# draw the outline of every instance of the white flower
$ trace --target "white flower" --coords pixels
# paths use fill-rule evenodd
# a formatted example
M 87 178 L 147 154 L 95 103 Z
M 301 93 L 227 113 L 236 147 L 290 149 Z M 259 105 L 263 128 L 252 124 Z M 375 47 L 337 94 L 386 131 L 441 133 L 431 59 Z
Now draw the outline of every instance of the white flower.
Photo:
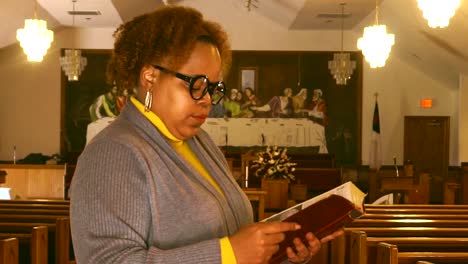
M 294 180 L 295 178 L 293 174 L 291 173 L 295 171 L 294 166 L 298 164 L 289 161 L 289 157 L 287 155 L 287 148 L 281 148 L 277 146 L 272 147 L 268 146 L 265 151 L 257 152 L 258 159 L 253 162 L 252 168 L 257 168 L 255 173 L 257 177 L 264 177 L 270 179 L 287 179 Z

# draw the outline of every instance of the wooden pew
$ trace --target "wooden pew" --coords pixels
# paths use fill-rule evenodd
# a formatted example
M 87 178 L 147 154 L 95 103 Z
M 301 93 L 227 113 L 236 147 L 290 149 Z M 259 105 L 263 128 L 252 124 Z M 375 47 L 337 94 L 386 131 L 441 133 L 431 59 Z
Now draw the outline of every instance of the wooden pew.
M 366 213 L 360 218 L 365 219 L 392 219 L 407 218 L 436 219 L 468 219 L 468 205 L 441 205 L 409 204 L 378 205 L 369 204 L 365 204 L 364 207 Z
M 65 216 L 69 216 L 69 210 L 65 210 L 45 209 L 25 209 L 19 208 L 21 209 L 9 208 L 0 208 L 0 214 L 17 214 L 34 215 L 32 214 L 39 215 L 46 215 Z
M 0 200 L 0 205 L 7 204 L 40 204 L 65 205 L 69 205 L 71 201 L 67 200 L 63 200 L 47 199 L 20 199 L 18 200 Z
M 32 215 L 22 214 L 18 215 L 10 214 L 0 214 L 0 222 L 15 222 L 22 223 L 26 222 L 47 223 L 56 223 L 56 220 L 61 217 L 65 217 L 63 216 L 49 215 Z
M 366 233 L 361 231 L 353 231 L 347 233 L 346 236 L 349 240 L 348 244 L 349 254 L 349 264 L 357 264 L 376 263 L 377 249 L 377 243 L 384 242 L 396 245 L 400 249 L 401 247 L 405 251 L 427 251 L 428 249 L 432 251 L 436 249 L 439 251 L 468 251 L 468 237 L 452 238 L 454 237 L 367 237 Z
M 71 240 L 70 221 L 69 217 L 64 218 L 62 217 L 57 219 L 56 225 L 55 244 L 55 264 L 66 264 L 74 261 L 70 261 L 70 251 L 72 248 Z
M 428 261 L 440 263 L 468 263 L 468 252 L 399 252 L 397 246 L 395 245 L 383 242 L 380 242 L 377 247 L 377 263 L 382 264 L 405 264 L 414 263 L 417 261 Z
M 55 263 L 60 264 L 70 262 L 70 250 L 72 250 L 71 244 L 69 211 L 70 203 L 69 201 L 61 200 L 0 200 L 0 226 L 2 222 L 31 223 L 39 223 L 44 224 L 49 227 L 51 245 L 50 256 L 55 256 Z
M 468 220 L 468 215 L 462 214 L 439 214 L 438 215 L 436 211 L 435 212 L 431 214 L 425 213 L 427 214 L 389 214 L 371 213 L 367 213 L 363 215 L 360 219 L 441 219 L 464 220 Z
M 434 237 L 468 237 L 468 228 L 463 227 L 461 228 L 437 227 L 345 227 L 344 230 L 347 231 L 362 231 L 366 232 L 367 236 L 378 237 L 417 237 L 423 237 L 427 236 Z
M 368 237 L 454 237 L 468 237 L 468 228 L 464 227 L 459 228 L 439 227 L 345 227 L 344 230 L 346 234 L 352 231 L 362 231 L 366 233 Z M 338 256 L 336 261 L 331 263 L 343 263 L 344 259 L 349 259 L 349 253 L 350 249 L 349 238 L 343 235 L 344 238 L 340 239 L 331 240 L 331 256 L 335 255 Z
M 36 216 L 35 222 L 27 221 L 24 218 L 20 219 L 27 222 L 20 222 L 16 221 L 11 223 L 7 222 L 0 221 L 0 232 L 6 233 L 10 230 L 22 229 L 39 225 L 46 227 L 47 229 L 49 240 L 48 247 L 45 248 L 45 253 L 50 252 L 50 256 L 55 258 L 55 260 L 49 262 L 53 263 L 60 264 L 68 263 L 70 259 L 70 248 L 71 244 L 70 229 L 70 221 L 69 217 L 60 217 L 56 218 L 54 222 L 49 217 L 43 221 Z
M 388 204 L 384 205 L 380 204 L 365 204 L 364 206 L 367 210 L 367 208 L 372 209 L 468 209 L 468 205 L 453 205 L 431 204 Z
M 448 227 L 453 228 L 464 227 L 468 228 L 468 220 L 438 219 L 358 219 L 347 225 L 347 227 Z
M 441 209 L 433 208 L 365 208 L 365 212 L 371 214 L 435 214 L 461 214 L 468 215 L 468 208 L 439 208 Z
M 0 263 L 9 264 L 18 264 L 19 262 L 19 242 L 17 238 L 7 238 L 5 239 L 1 239 L 0 242 Z
M 456 249 L 463 249 L 460 251 L 468 251 L 468 228 L 467 230 L 468 218 L 467 205 L 420 205 L 408 204 L 386 205 L 366 205 L 365 206 L 366 213 L 361 218 L 356 220 L 345 228 L 346 232 L 346 248 L 345 252 L 346 258 L 351 260 L 351 252 L 356 255 L 362 254 L 362 250 L 369 248 L 369 254 L 370 263 L 381 263 L 375 262 L 376 250 L 376 243 L 384 241 L 397 245 L 407 251 L 411 248 L 417 249 L 416 244 L 421 248 L 427 247 L 436 248 L 443 248 L 448 251 L 452 251 Z M 366 239 L 350 238 L 348 234 L 353 232 L 366 232 Z M 354 259 L 352 263 L 367 263 Z M 359 248 L 358 245 L 366 245 Z M 351 250 L 352 246 L 356 247 Z
M 19 226 L 12 222 L 10 226 L 5 222 L 0 228 L 0 239 L 16 238 L 18 241 L 18 252 L 19 259 L 22 263 L 30 261 L 33 264 L 48 264 L 48 230 L 46 226 L 36 225 L 21 225 Z
M 1 204 L 0 202 L 0 209 L 32 209 L 51 210 L 68 210 L 70 209 L 70 205 L 54 204 L 42 204 L 38 203 L 30 204 L 25 203 L 17 204 L 10 203 L 8 204 Z

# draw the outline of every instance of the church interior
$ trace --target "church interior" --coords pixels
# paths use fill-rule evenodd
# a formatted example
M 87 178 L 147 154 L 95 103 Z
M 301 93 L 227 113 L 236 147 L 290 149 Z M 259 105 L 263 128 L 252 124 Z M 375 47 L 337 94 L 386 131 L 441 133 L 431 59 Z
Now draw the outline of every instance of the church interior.
M 468 263 L 468 189 L 468 105 L 464 103 L 468 98 L 468 1 L 462 0 L 445 25 L 434 25 L 421 8 L 423 0 L 355 0 L 351 1 L 325 0 L 133 0 L 131 4 L 122 0 L 79 0 L 61 1 L 41 0 L 8 0 L 0 2 L 0 18 L 5 26 L 0 27 L 0 121 L 0 263 L 76 263 L 70 232 L 70 188 L 79 157 L 90 141 L 117 118 L 134 91 L 121 91 L 107 82 L 105 72 L 114 44 L 113 33 L 119 25 L 147 12 L 169 5 L 187 6 L 199 10 L 206 18 L 220 23 L 229 36 L 232 52 L 230 71 L 224 75 L 225 95 L 212 110 L 201 127 L 222 152 L 229 167 L 229 172 L 251 203 L 255 221 L 261 221 L 293 207 L 306 204 L 312 199 L 350 182 L 365 194 L 361 206 L 364 214 L 343 226 L 345 235 L 323 245 L 319 253 L 306 263 Z M 33 15 L 46 21 L 54 37 L 40 62 L 30 62 L 16 32 Z M 368 42 L 370 49 L 365 49 L 365 32 L 373 25 L 385 25 L 388 44 L 370 51 L 379 44 Z M 283 163 L 285 171 L 278 180 L 267 179 L 268 165 L 263 163 L 262 154 Z M 76 50 L 81 63 L 75 72 L 65 70 L 66 61 Z M 440 7 L 431 14 L 444 13 Z M 450 4 L 439 0 L 444 8 Z

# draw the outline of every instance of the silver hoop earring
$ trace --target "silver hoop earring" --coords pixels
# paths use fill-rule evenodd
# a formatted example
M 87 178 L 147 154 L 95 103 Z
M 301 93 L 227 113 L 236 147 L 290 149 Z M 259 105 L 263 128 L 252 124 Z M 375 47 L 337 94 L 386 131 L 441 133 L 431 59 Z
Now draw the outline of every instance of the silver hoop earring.
M 150 110 L 152 106 L 152 102 L 153 98 L 152 91 L 148 90 L 146 93 L 145 99 L 144 110 L 146 112 L 150 111 Z

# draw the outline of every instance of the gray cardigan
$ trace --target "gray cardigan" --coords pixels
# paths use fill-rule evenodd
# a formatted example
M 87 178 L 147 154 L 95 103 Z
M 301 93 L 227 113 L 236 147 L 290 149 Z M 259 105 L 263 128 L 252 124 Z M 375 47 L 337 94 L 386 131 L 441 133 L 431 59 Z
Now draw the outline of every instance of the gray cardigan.
M 224 197 L 209 183 L 181 156 L 170 145 L 165 137 L 135 107 L 129 100 L 124 109 L 117 119 L 93 139 L 80 156 L 72 181 L 71 192 L 71 225 L 73 244 L 78 263 L 133 263 L 221 263 L 219 238 L 233 234 L 242 226 L 253 222 L 252 210 L 249 201 L 233 178 L 222 153 L 205 131 L 200 130 L 197 136 L 186 141 L 224 193 Z

